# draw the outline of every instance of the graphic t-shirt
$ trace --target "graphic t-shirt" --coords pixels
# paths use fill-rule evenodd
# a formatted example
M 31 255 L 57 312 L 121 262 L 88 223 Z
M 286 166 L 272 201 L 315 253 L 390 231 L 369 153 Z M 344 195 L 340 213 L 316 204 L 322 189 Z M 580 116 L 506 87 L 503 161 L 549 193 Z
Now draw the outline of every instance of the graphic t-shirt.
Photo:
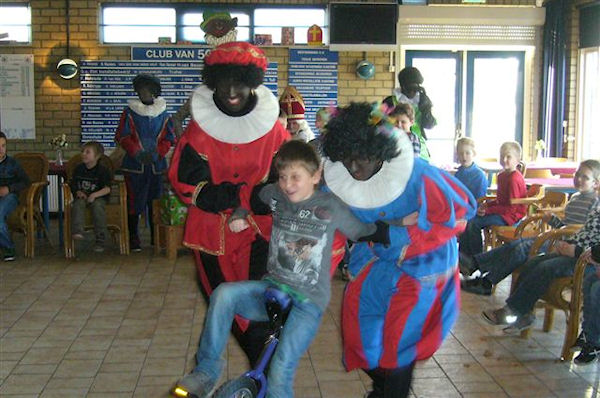
M 296 203 L 290 202 L 277 185 L 271 184 L 261 190 L 260 198 L 271 207 L 273 214 L 273 221 L 266 277 L 278 283 L 287 285 L 294 291 L 312 301 L 324 311 L 330 299 L 330 278 L 329 274 L 334 231 L 338 229 L 351 240 L 356 240 L 361 237 L 375 232 L 375 225 L 361 223 L 340 200 L 329 192 L 316 191 L 309 199 Z
M 88 195 L 91 193 L 96 192 L 110 184 L 110 175 L 109 170 L 99 164 L 90 169 L 85 166 L 85 164 L 81 163 L 75 168 L 70 185 L 74 195 L 77 191 L 81 191 Z

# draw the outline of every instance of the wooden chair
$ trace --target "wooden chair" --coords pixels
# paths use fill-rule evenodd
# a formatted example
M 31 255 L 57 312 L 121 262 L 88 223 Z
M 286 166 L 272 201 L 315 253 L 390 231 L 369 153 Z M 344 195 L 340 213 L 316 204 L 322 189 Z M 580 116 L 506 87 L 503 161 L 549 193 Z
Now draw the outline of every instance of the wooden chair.
M 539 184 L 532 184 L 528 189 L 526 198 L 517 198 L 511 199 L 511 204 L 524 204 L 528 206 L 528 215 L 530 207 L 538 204 L 544 196 L 545 192 L 544 186 Z M 496 242 L 497 238 L 496 234 L 502 226 L 493 226 L 484 229 L 484 248 L 493 248 L 497 246 Z M 479 205 L 496 199 L 496 196 L 488 196 L 478 199 L 478 203 Z
M 23 233 L 25 237 L 25 257 L 33 258 L 35 254 L 35 234 L 36 230 L 43 230 L 47 238 L 49 236 L 41 214 L 39 205 L 41 196 L 44 189 L 48 184 L 47 178 L 49 167 L 48 161 L 46 157 L 43 153 L 20 153 L 14 155 L 15 160 L 20 164 L 31 181 L 31 185 L 19 193 L 19 205 L 7 218 L 7 226 L 13 231 Z
M 553 191 L 546 191 L 543 198 L 539 202 L 535 202 L 531 204 L 535 213 L 526 217 L 520 222 L 518 226 L 498 226 L 494 227 L 494 248 L 519 238 L 528 238 L 537 236 L 549 230 L 549 226 L 544 222 L 542 216 L 544 212 L 550 212 L 559 213 L 563 211 L 568 199 L 566 193 Z
M 129 242 L 129 235 L 127 219 L 127 200 L 125 182 L 114 180 L 114 170 L 112 162 L 106 155 L 102 155 L 98 162 L 110 171 L 111 179 L 111 190 L 110 199 L 106 206 L 107 228 L 115 240 L 119 242 L 119 247 L 120 253 L 128 255 L 130 253 Z M 73 196 L 70 187 L 68 183 L 72 177 L 76 166 L 82 162 L 80 153 L 69 159 L 66 167 L 67 181 L 63 184 L 64 204 L 64 226 L 65 236 L 64 240 L 65 254 L 66 259 L 75 257 L 75 246 L 72 237 L 72 210 Z M 86 211 L 85 229 L 92 229 L 93 225 L 90 211 Z
M 545 309 L 543 328 L 543 332 L 549 332 L 553 326 L 554 316 L 554 310 L 558 309 L 564 311 L 566 316 L 566 327 L 564 341 L 561 353 L 561 360 L 571 360 L 573 355 L 569 350 L 576 340 L 578 334 L 582 301 L 582 286 L 585 268 L 588 264 L 579 259 L 575 266 L 574 275 L 570 277 L 557 278 L 552 283 L 536 306 L 540 306 Z M 550 244 L 545 252 L 551 252 L 556 243 L 561 240 L 576 233 L 583 225 L 570 225 L 561 229 L 549 231 L 539 236 L 535 241 L 530 251 L 530 258 L 540 254 L 540 249 L 546 241 Z M 511 294 L 514 290 L 521 270 L 519 269 L 512 273 Z M 520 333 L 522 338 L 528 338 L 532 331 L 528 329 Z
M 533 169 L 529 168 L 528 170 L 527 168 L 524 174 L 524 178 L 538 178 L 542 179 L 555 178 L 555 177 L 550 169 Z

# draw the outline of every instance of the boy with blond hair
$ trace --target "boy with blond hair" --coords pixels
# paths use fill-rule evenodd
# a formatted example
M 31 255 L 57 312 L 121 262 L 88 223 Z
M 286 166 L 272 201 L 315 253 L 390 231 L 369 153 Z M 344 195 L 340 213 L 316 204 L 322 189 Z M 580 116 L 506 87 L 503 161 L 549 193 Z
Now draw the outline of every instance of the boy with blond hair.
M 468 137 L 461 137 L 456 144 L 456 150 L 457 156 L 460 166 L 454 176 L 465 185 L 473 195 L 476 198 L 484 197 L 486 193 L 488 185 L 488 181 L 485 173 L 475 164 L 474 159 L 476 155 L 475 146 L 475 141 Z
M 497 175 L 498 187 L 496 199 L 487 203 L 480 205 L 477 211 L 477 216 L 469 221 L 466 229 L 459 239 L 459 248 L 461 256 L 471 257 L 484 251 L 481 233 L 482 229 L 494 225 L 513 225 L 526 215 L 527 206 L 520 204 L 511 204 L 511 199 L 527 197 L 527 190 L 523 175 L 516 169 L 521 159 L 521 147 L 518 142 L 510 141 L 502 144 L 500 150 L 500 163 L 504 169 Z
M 105 208 L 110 188 L 109 184 L 111 179 L 109 170 L 97 162 L 105 151 L 101 143 L 95 141 L 91 141 L 83 144 L 81 154 L 82 162 L 74 170 L 73 175 L 69 184 L 73 193 L 74 200 L 72 206 L 72 238 L 76 240 L 80 240 L 84 239 L 83 232 L 83 226 L 85 219 L 85 210 L 87 206 L 91 209 L 95 235 L 95 244 L 94 251 L 98 253 L 103 252 L 106 234 L 106 215 Z

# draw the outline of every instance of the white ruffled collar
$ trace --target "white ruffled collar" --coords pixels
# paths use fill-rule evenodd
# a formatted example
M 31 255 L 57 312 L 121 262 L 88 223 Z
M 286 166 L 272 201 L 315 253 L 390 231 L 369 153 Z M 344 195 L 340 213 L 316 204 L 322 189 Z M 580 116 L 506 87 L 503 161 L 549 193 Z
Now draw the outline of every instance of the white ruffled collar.
M 324 169 L 324 179 L 329 189 L 344 202 L 350 206 L 357 208 L 367 209 L 379 207 L 389 204 L 404 192 L 414 166 L 414 154 L 410 140 L 404 132 L 397 136 L 397 144 L 400 154 L 388 162 L 384 162 L 380 170 L 368 180 L 364 181 L 355 180 L 341 162 L 333 162 L 328 159 L 325 160 Z
M 141 116 L 155 117 L 163 113 L 166 109 L 166 100 L 161 97 L 156 97 L 152 105 L 146 105 L 141 102 L 138 98 L 127 100 L 128 106 L 132 111 Z
M 192 117 L 199 126 L 210 136 L 220 141 L 233 144 L 245 144 L 260 138 L 272 130 L 279 113 L 279 106 L 276 98 L 266 86 L 262 85 L 255 89 L 257 100 L 255 108 L 246 115 L 235 117 L 230 116 L 222 112 L 216 105 L 213 99 L 213 91 L 204 85 L 197 87 L 192 95 L 191 108 Z

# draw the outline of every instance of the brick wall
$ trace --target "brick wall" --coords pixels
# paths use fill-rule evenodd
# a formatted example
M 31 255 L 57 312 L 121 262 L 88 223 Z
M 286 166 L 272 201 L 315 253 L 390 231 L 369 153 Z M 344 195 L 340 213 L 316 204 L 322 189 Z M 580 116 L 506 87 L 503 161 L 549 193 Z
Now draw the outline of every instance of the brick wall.
M 35 57 L 36 133 L 36 140 L 14 140 L 9 143 L 9 151 L 44 151 L 51 157 L 55 157 L 48 143 L 55 135 L 65 133 L 71 145 L 66 153 L 67 158 L 78 151 L 80 136 L 80 92 L 78 78 L 66 81 L 59 78 L 56 72 L 57 62 L 66 56 L 65 6 L 63 1 L 31 0 L 33 41 L 31 46 L 0 47 L 1 53 L 33 53 Z M 366 81 L 359 79 L 354 72 L 356 64 L 363 59 L 363 52 L 341 52 L 339 59 L 339 87 L 338 98 L 340 104 L 346 104 L 352 101 L 370 101 L 379 100 L 390 94 L 395 84 L 395 73 L 388 72 L 389 52 L 368 52 L 365 57 L 376 66 L 375 78 Z M 98 38 L 98 17 L 100 0 L 70 0 L 70 56 L 76 60 L 118 59 L 123 60 L 130 59 L 130 46 L 100 45 Z M 264 49 L 268 57 L 279 64 L 279 85 L 280 91 L 287 85 L 287 76 L 288 48 L 269 47 Z M 326 4 L 328 1 L 306 0 L 275 0 L 260 2 L 266 4 Z M 515 5 L 534 5 L 536 0 L 488 0 L 488 4 Z M 204 1 L 204 3 L 257 3 L 249 0 L 236 1 Z M 429 4 L 457 4 L 461 1 L 435 0 Z M 569 96 L 568 108 L 571 115 L 574 111 L 574 94 Z M 160 0 L 147 1 L 143 3 L 173 3 L 190 1 Z M 126 3 L 135 1 L 113 0 L 114 3 Z M 526 144 L 536 141 L 527 136 Z M 534 77 L 533 86 L 540 85 Z M 530 128 L 534 135 L 538 129 Z M 537 116 L 532 116 L 532 121 L 537 120 Z M 535 97 L 531 102 L 538 103 Z

